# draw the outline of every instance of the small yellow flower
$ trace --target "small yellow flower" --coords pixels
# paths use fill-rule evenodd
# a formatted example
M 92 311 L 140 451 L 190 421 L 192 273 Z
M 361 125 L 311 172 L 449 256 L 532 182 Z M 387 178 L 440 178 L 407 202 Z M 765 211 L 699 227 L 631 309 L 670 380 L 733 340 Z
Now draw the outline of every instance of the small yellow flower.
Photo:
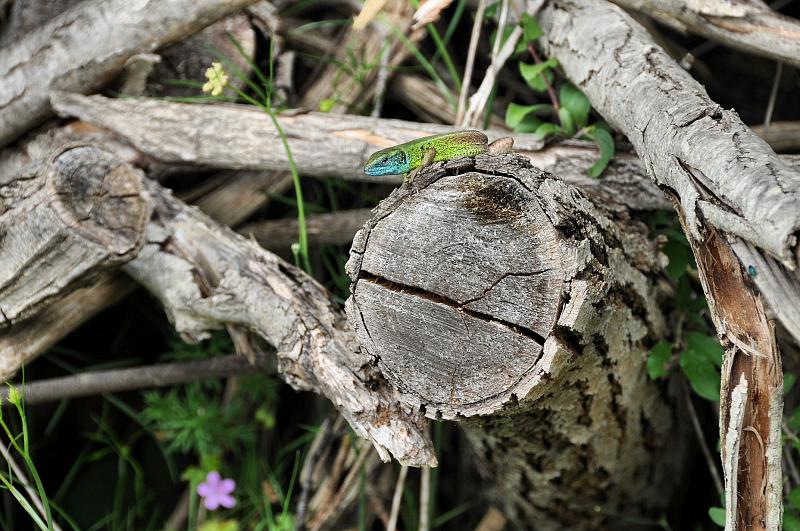
M 224 71 L 220 62 L 213 62 L 210 68 L 206 70 L 205 75 L 208 80 L 202 87 L 202 91 L 205 93 L 209 93 L 213 96 L 219 96 L 228 82 L 228 76 Z
M 8 393 L 7 398 L 10 403 L 15 405 L 19 405 L 22 400 L 22 396 L 18 388 L 14 386 L 9 384 L 8 387 Z

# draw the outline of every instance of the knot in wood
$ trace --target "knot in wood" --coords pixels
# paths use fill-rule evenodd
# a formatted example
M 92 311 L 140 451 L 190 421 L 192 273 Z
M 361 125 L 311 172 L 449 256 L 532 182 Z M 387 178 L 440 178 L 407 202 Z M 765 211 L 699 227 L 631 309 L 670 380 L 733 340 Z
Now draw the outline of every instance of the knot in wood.
M 481 171 L 422 179 L 397 190 L 379 205 L 373 217 L 355 237 L 347 268 L 353 282 L 346 310 L 363 348 L 375 359 L 387 378 L 430 416 L 451 417 L 491 412 L 510 400 L 530 381 L 544 344 L 556 321 L 562 298 L 563 282 L 558 232 L 544 212 L 537 193 L 544 174 L 513 154 L 509 157 L 487 157 L 476 165 Z

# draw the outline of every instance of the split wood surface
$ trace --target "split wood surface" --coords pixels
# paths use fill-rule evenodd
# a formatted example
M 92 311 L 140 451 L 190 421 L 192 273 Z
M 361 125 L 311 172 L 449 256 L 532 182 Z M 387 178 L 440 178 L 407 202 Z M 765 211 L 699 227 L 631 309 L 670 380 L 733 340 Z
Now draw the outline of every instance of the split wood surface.
M 774 332 L 765 308 L 769 307 L 797 340 L 800 336 L 798 285 L 798 233 L 800 229 L 800 173 L 786 164 L 732 112 L 723 109 L 709 98 L 702 86 L 655 44 L 644 29 L 620 9 L 599 0 L 557 0 L 549 3 L 541 15 L 547 53 L 559 60 L 569 78 L 587 95 L 596 109 L 631 141 L 653 180 L 673 198 L 693 248 L 718 335 L 725 349 L 720 430 L 726 484 L 728 529 L 778 529 L 782 523 L 781 472 L 782 369 Z M 751 265 L 758 271 L 754 280 L 746 273 Z

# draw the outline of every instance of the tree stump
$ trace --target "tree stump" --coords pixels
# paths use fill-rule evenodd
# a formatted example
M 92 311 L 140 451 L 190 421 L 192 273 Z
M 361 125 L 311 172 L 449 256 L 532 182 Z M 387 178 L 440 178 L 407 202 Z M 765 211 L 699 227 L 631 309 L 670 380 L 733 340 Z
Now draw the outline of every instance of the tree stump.
M 434 166 L 384 200 L 364 228 L 356 235 L 347 268 L 353 282 L 345 310 L 363 348 L 409 404 L 419 408 L 429 417 L 462 420 L 482 470 L 494 481 L 489 493 L 519 527 L 541 529 L 594 529 L 613 522 L 614 528 L 625 528 L 624 516 L 658 516 L 674 491 L 685 440 L 664 390 L 646 376 L 645 362 L 649 346 L 665 334 L 664 319 L 658 304 L 659 253 L 642 224 L 631 220 L 622 206 L 596 203 L 573 187 L 531 166 L 525 158 L 511 154 L 457 160 Z

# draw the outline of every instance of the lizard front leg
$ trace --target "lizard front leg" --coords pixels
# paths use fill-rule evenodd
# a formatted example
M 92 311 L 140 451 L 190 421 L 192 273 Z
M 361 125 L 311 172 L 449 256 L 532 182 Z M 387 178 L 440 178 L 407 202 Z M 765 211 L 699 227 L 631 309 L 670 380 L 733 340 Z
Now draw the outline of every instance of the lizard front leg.
M 418 167 L 407 174 L 405 181 L 411 183 L 418 173 L 433 163 L 437 153 L 435 148 L 431 147 L 424 152 L 422 160 Z

